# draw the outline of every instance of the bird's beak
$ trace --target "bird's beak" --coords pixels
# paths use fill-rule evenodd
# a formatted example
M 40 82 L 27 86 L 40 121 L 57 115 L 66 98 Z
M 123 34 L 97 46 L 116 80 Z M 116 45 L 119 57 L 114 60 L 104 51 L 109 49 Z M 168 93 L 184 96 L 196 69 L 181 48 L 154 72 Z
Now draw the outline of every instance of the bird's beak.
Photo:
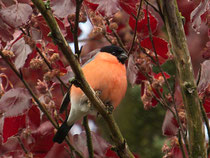
M 128 58 L 127 54 L 125 52 L 119 55 L 121 56 L 118 57 L 120 61 L 124 64 L 125 62 Z

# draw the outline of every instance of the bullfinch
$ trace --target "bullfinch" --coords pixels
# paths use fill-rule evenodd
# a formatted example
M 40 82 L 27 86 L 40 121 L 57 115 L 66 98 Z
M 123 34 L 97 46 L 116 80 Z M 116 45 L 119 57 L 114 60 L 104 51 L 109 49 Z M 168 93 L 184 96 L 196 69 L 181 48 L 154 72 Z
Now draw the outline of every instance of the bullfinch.
M 116 108 L 120 103 L 126 93 L 127 85 L 126 73 L 125 62 L 127 59 L 127 55 L 122 48 L 114 45 L 106 46 L 100 49 L 99 53 L 96 54 L 91 61 L 87 61 L 82 68 L 85 77 L 87 81 L 90 85 L 97 93 L 100 98 L 104 103 L 106 105 L 112 105 L 113 108 Z M 68 117 L 60 127 L 55 135 L 53 139 L 54 142 L 62 143 L 71 128 L 75 122 L 88 114 L 95 111 L 93 107 L 90 103 L 87 97 L 80 88 L 73 86 L 71 88 L 70 95 L 71 109 Z

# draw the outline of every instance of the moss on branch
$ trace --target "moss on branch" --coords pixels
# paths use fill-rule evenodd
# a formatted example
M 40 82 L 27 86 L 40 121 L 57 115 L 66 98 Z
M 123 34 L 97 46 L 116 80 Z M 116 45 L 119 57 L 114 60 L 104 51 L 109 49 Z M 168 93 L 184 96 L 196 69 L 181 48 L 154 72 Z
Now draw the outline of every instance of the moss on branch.
M 189 134 L 189 146 L 190 154 L 189 152 L 190 157 L 195 158 L 206 158 L 207 156 L 205 138 L 204 129 L 202 121 L 202 116 L 200 106 L 200 102 L 198 94 L 195 80 L 190 56 L 186 41 L 182 20 L 182 18 L 178 9 L 177 2 L 174 0 L 158 0 L 159 4 L 161 5 L 161 9 L 164 16 L 166 28 L 168 33 L 170 42 L 171 44 L 175 62 L 177 69 L 177 74 L 182 93 L 183 101 L 186 110 L 187 120 L 187 126 Z

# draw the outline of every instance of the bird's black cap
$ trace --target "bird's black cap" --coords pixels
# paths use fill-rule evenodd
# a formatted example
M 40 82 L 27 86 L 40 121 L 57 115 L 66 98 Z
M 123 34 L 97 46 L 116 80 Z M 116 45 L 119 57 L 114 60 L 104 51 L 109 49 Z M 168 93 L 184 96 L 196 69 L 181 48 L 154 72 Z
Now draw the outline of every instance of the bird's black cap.
M 111 54 L 115 56 L 116 56 L 120 63 L 121 62 L 123 64 L 124 64 L 128 57 L 125 51 L 121 48 L 115 45 L 109 45 L 111 46 L 106 46 L 101 48 L 100 51 L 101 52 L 106 52 Z

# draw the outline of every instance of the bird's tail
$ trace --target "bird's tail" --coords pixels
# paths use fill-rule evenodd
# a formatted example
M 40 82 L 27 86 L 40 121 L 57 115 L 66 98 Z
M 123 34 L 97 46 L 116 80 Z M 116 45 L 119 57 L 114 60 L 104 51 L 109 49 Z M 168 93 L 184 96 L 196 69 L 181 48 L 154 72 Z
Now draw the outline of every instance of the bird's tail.
M 73 125 L 69 126 L 67 123 L 67 120 L 65 120 L 62 125 L 58 128 L 58 130 L 53 139 L 53 141 L 59 143 L 59 144 L 63 142 L 65 138 L 68 134 L 69 131 Z

